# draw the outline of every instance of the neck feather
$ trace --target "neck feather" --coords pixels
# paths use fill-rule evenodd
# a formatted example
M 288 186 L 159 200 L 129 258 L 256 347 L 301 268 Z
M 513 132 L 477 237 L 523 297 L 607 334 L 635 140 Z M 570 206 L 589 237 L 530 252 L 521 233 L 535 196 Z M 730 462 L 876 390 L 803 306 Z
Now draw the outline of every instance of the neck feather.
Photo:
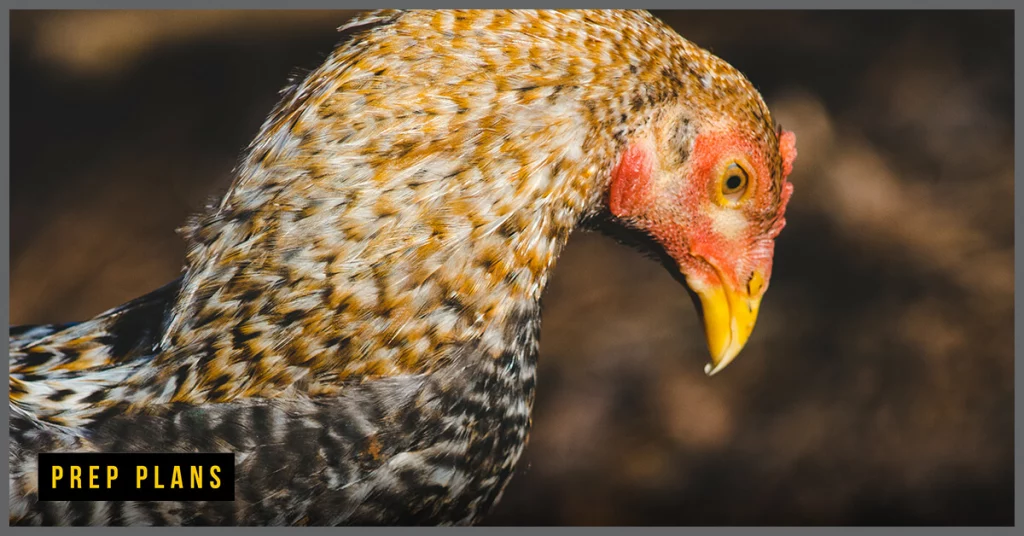
M 191 244 L 183 286 L 155 365 L 187 362 L 191 372 L 162 397 L 203 396 L 212 399 L 271 395 L 288 385 L 301 385 L 310 393 L 329 392 L 346 379 L 429 371 L 454 358 L 451 349 L 473 340 L 477 359 L 496 358 L 506 349 L 501 324 L 525 310 L 534 311 L 558 255 L 579 220 L 601 209 L 615 157 L 632 131 L 648 121 L 659 103 L 675 101 L 702 87 L 719 63 L 642 12 L 412 12 L 390 20 L 335 51 L 322 66 L 289 90 L 249 149 L 233 185 L 221 203 L 186 229 Z M 466 28 L 487 28 L 466 38 Z

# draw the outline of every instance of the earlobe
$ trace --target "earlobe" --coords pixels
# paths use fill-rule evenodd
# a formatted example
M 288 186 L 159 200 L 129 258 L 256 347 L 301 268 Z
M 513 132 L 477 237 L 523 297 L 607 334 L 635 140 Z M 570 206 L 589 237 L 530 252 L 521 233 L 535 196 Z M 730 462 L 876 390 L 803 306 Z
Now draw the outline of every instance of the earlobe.
M 609 208 L 612 214 L 619 218 L 627 218 L 641 215 L 648 204 L 654 166 L 654 155 L 651 145 L 644 140 L 638 140 L 633 142 L 625 149 L 611 175 L 611 182 L 609 190 Z

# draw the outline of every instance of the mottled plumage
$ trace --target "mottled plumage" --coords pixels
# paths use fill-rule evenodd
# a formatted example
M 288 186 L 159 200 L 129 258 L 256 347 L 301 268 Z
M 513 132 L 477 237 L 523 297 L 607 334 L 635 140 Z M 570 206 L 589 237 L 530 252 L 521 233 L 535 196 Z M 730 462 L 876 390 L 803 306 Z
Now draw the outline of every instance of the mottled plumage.
M 169 286 L 83 323 L 11 330 L 11 522 L 32 524 L 316 524 L 473 523 L 495 503 L 525 445 L 534 393 L 540 298 L 554 264 L 571 231 L 586 220 L 609 214 L 609 189 L 624 153 L 638 136 L 661 140 L 675 165 L 685 165 L 701 133 L 721 127 L 744 134 L 764 175 L 750 213 L 758 232 L 773 237 L 781 228 L 792 156 L 758 93 L 736 69 L 685 40 L 647 13 L 626 11 L 383 11 L 349 23 L 358 32 L 301 81 L 288 89 L 248 150 L 228 194 L 183 229 L 189 248 L 183 277 Z M 38 503 L 35 499 L 35 454 L 50 450 L 238 452 L 235 503 Z M 665 238 L 644 214 L 612 212 L 622 224 Z

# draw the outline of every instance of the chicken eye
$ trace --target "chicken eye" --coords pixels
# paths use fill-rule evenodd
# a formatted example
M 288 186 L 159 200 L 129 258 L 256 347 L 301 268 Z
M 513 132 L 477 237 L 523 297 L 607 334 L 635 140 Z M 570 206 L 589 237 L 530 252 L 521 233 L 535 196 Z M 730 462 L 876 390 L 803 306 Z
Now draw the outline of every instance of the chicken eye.
M 730 201 L 736 201 L 745 193 L 749 180 L 747 172 L 743 167 L 736 163 L 732 163 L 726 169 L 723 175 L 722 186 L 722 194 Z

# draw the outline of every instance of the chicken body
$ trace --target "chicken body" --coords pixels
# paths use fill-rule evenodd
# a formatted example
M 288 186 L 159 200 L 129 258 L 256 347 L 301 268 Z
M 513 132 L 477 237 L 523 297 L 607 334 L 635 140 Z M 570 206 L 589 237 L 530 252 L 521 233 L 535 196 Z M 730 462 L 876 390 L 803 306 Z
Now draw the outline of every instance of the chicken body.
M 349 23 L 360 31 L 299 83 L 289 88 L 254 140 L 227 195 L 184 228 L 189 250 L 183 277 L 162 289 L 80 324 L 11 329 L 10 516 L 16 524 L 468 524 L 479 520 L 498 499 L 526 443 L 534 394 L 541 296 L 556 258 L 574 228 L 609 211 L 609 192 L 624 152 L 633 140 L 682 108 L 693 128 L 669 136 L 686 149 L 702 125 L 735 124 L 765 149 L 765 230 L 777 234 L 787 193 L 783 183 L 790 159 L 761 97 L 738 71 L 682 38 L 644 11 L 383 11 Z M 48 451 L 236 452 L 236 501 L 203 503 L 62 503 L 36 501 L 36 455 Z M 638 228 L 645 220 L 616 203 L 612 213 Z

